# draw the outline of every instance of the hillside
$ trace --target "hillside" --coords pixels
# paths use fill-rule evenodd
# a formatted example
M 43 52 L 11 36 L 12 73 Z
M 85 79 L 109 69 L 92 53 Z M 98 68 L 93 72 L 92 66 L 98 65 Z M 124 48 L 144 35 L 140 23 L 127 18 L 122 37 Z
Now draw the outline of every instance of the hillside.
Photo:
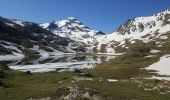
M 109 34 L 105 34 L 102 32 L 91 29 L 87 26 L 77 19 L 73 17 L 69 17 L 64 20 L 55 20 L 50 23 L 38 24 L 32 22 L 28 22 L 14 19 L 0 18 L 0 33 L 1 31 L 0 38 L 1 42 L 0 49 L 1 47 L 0 54 L 4 56 L 0 57 L 1 59 L 18 57 L 19 59 L 25 56 L 33 56 L 31 57 L 43 56 L 45 57 L 59 55 L 81 53 L 97 54 L 118 55 L 122 54 L 129 51 L 133 46 L 144 46 L 147 44 L 149 51 L 154 50 L 158 50 L 163 49 L 165 45 L 168 41 L 170 28 L 170 10 L 168 9 L 159 13 L 150 16 L 144 17 L 139 17 L 129 20 L 124 24 L 120 26 L 117 30 Z
M 98 50 L 105 49 L 108 53 L 111 52 L 117 52 L 121 53 L 126 52 L 128 51 L 130 46 L 141 43 L 149 45 L 153 47 L 149 49 L 155 49 L 153 48 L 160 49 L 166 44 L 166 43 L 169 37 L 170 27 L 170 9 L 168 9 L 164 11 L 153 15 L 152 16 L 142 17 L 138 17 L 131 20 L 129 20 L 124 24 L 119 27 L 116 31 L 110 34 L 102 36 L 98 38 L 97 39 L 98 43 L 99 43 L 97 47 L 98 47 Z M 102 48 L 103 46 L 101 45 L 105 45 L 104 48 Z
M 27 22 L 19 20 L 13 19 L 9 19 L 0 17 L 0 59 L 3 60 L 21 59 L 25 57 L 31 58 L 35 58 L 41 56 L 45 57 L 58 55 L 62 55 L 76 52 L 76 50 L 73 51 L 70 46 L 71 42 L 73 44 L 78 44 L 73 41 L 67 38 L 65 38 L 55 35 L 51 32 L 40 27 L 39 26 L 38 24 L 31 22 Z

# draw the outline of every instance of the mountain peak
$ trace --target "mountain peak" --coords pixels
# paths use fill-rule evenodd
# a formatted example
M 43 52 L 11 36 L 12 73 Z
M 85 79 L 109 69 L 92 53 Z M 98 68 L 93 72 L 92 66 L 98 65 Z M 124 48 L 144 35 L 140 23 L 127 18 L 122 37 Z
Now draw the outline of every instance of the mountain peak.
M 74 17 L 69 17 L 66 19 L 71 20 L 78 20 Z
M 69 18 L 58 20 L 56 20 L 48 24 L 49 23 L 39 25 L 41 26 L 41 27 L 46 29 L 50 31 L 59 36 L 68 38 L 74 41 L 76 41 L 87 44 L 89 43 L 93 43 L 94 41 L 93 37 L 99 35 L 104 35 L 104 33 L 100 31 L 93 30 L 91 29 L 80 21 L 74 17 L 67 17 Z
M 148 31 L 148 30 L 153 31 L 152 29 L 159 29 L 159 28 L 164 26 L 168 24 L 169 24 L 170 18 L 170 9 L 167 9 L 163 11 L 152 15 L 150 16 L 138 17 L 132 18 L 134 19 L 129 20 L 124 24 L 119 27 L 116 31 L 117 32 L 119 32 L 121 34 L 130 34 L 134 33 L 134 34 L 138 33 L 142 33 Z
M 41 27 L 52 31 L 55 32 L 67 33 L 72 32 L 89 32 L 92 30 L 89 28 L 80 21 L 78 20 L 74 17 L 67 17 L 69 18 L 59 20 L 55 20 L 50 23 L 40 24 Z

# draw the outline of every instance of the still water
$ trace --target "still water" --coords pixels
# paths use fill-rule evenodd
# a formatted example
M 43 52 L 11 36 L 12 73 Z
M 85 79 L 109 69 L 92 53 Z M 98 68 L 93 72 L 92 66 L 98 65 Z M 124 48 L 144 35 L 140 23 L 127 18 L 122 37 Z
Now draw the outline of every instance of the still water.
M 38 72 L 42 72 L 57 71 L 59 72 L 64 71 L 72 71 L 76 69 L 93 68 L 98 64 L 100 64 L 104 62 L 109 61 L 111 59 L 115 58 L 115 56 L 110 56 L 102 55 L 96 56 L 74 55 L 68 55 L 64 56 L 59 56 L 44 58 L 42 57 L 38 59 L 28 61 L 20 60 L 16 61 L 12 61 L 8 62 L 8 66 L 12 69 L 22 71 L 31 71 L 33 73 Z

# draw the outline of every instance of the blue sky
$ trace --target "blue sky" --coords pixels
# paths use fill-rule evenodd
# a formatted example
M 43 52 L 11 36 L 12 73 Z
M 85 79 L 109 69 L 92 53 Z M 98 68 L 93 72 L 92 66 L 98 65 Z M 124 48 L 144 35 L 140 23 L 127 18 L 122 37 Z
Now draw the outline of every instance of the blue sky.
M 45 22 L 51 22 L 52 20 L 59 19 L 64 19 L 70 16 L 76 17 L 78 19 L 91 28 L 99 30 L 106 32 L 110 32 L 114 31 L 117 27 L 125 22 L 129 19 L 139 16 L 144 16 L 151 15 L 157 12 L 159 12 L 165 9 L 170 8 L 170 0 L 0 0 L 0 16 L 4 17 L 20 19 L 29 21 L 33 21 L 38 23 Z

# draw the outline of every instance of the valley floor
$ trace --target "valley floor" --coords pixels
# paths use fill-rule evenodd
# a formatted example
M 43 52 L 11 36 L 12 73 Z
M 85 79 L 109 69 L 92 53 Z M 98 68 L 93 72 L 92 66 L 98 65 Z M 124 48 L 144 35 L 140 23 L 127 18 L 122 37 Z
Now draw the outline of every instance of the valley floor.
M 160 76 L 156 73 L 152 73 L 144 68 L 158 61 L 163 54 L 159 53 L 156 53 L 155 56 L 149 57 L 138 57 L 123 55 L 107 62 L 100 64 L 96 67 L 92 69 L 84 69 L 79 71 L 71 72 L 63 72 L 59 73 L 57 72 L 35 73 L 33 74 L 29 72 L 22 72 L 11 70 L 1 64 L 0 71 L 0 100 L 168 100 L 170 97 L 170 81 L 165 80 L 161 80 L 150 78 L 153 76 Z

